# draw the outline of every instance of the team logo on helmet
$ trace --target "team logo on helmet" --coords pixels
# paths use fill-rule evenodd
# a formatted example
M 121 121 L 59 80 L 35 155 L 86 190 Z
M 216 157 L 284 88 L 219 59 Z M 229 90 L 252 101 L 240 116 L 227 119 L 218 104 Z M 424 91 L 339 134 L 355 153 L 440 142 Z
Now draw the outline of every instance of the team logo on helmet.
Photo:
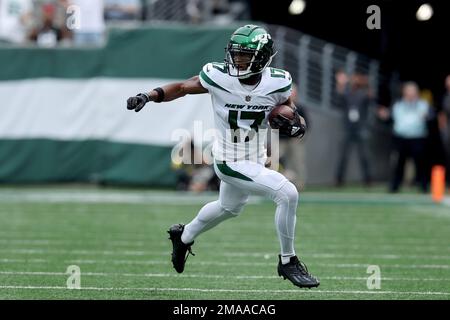
M 254 42 L 258 42 L 258 41 L 264 44 L 268 43 L 269 39 L 271 39 L 271 38 L 270 34 L 266 33 L 264 34 L 259 34 L 254 37 L 251 41 Z

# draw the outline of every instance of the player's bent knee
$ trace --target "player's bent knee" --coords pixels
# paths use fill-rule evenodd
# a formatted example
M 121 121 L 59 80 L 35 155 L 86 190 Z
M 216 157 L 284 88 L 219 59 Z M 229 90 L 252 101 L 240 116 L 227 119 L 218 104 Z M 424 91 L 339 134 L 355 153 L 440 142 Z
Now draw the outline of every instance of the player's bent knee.
M 237 216 L 242 212 L 244 205 L 239 205 L 241 206 L 236 206 L 229 208 L 225 209 L 225 211 L 226 211 L 232 215 L 235 216 Z
M 246 200 L 239 203 L 233 205 L 223 206 L 222 204 L 222 209 L 234 216 L 238 216 L 242 211 L 248 200 Z
M 282 187 L 285 189 L 285 192 L 290 203 L 297 203 L 298 201 L 299 195 L 297 189 L 293 183 L 289 182 Z
M 298 201 L 298 193 L 297 189 L 294 184 L 288 181 L 282 187 L 277 193 L 279 201 L 284 202 L 293 203 L 297 203 Z

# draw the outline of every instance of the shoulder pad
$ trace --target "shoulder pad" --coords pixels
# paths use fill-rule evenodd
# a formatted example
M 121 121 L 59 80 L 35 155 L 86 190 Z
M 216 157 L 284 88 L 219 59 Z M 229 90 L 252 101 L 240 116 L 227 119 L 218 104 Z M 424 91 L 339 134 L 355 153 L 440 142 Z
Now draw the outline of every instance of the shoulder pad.
M 204 65 L 199 75 L 200 80 L 203 86 L 208 90 L 213 89 L 220 89 L 228 92 L 230 91 L 226 89 L 227 85 L 227 81 L 229 81 L 229 76 L 223 63 L 212 62 Z
M 289 72 L 284 70 L 270 67 L 269 70 L 269 76 L 271 80 L 270 82 L 268 95 L 269 94 L 273 94 L 277 93 L 290 92 L 292 85 L 292 78 Z

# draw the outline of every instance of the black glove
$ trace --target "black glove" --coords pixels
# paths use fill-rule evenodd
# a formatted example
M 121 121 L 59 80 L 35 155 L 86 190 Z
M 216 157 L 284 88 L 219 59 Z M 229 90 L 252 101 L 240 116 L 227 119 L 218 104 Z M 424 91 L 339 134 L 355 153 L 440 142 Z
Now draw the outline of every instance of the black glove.
M 150 101 L 150 97 L 146 94 L 144 93 L 140 93 L 136 95 L 136 96 L 128 98 L 127 101 L 127 109 L 130 110 L 135 110 L 135 112 L 139 112 L 145 105 L 146 103 Z
M 304 119 L 295 111 L 295 118 L 291 120 L 282 116 L 283 115 L 279 115 L 272 120 L 272 127 L 279 129 L 280 135 L 290 137 L 298 137 L 302 138 L 306 132 L 306 124 Z

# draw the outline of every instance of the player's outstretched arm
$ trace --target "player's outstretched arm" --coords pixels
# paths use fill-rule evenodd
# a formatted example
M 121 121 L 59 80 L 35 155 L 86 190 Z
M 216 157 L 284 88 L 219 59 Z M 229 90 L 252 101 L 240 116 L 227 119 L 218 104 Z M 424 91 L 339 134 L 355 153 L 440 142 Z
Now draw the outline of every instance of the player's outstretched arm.
M 147 93 L 140 93 L 133 97 L 128 98 L 127 103 L 127 109 L 134 110 L 138 112 L 144 107 L 146 103 L 151 101 L 156 102 L 165 102 L 174 100 L 184 96 L 188 94 L 199 94 L 209 92 L 200 84 L 199 76 L 195 76 L 191 78 L 182 82 L 177 82 L 165 85 L 165 86 L 156 88 Z

